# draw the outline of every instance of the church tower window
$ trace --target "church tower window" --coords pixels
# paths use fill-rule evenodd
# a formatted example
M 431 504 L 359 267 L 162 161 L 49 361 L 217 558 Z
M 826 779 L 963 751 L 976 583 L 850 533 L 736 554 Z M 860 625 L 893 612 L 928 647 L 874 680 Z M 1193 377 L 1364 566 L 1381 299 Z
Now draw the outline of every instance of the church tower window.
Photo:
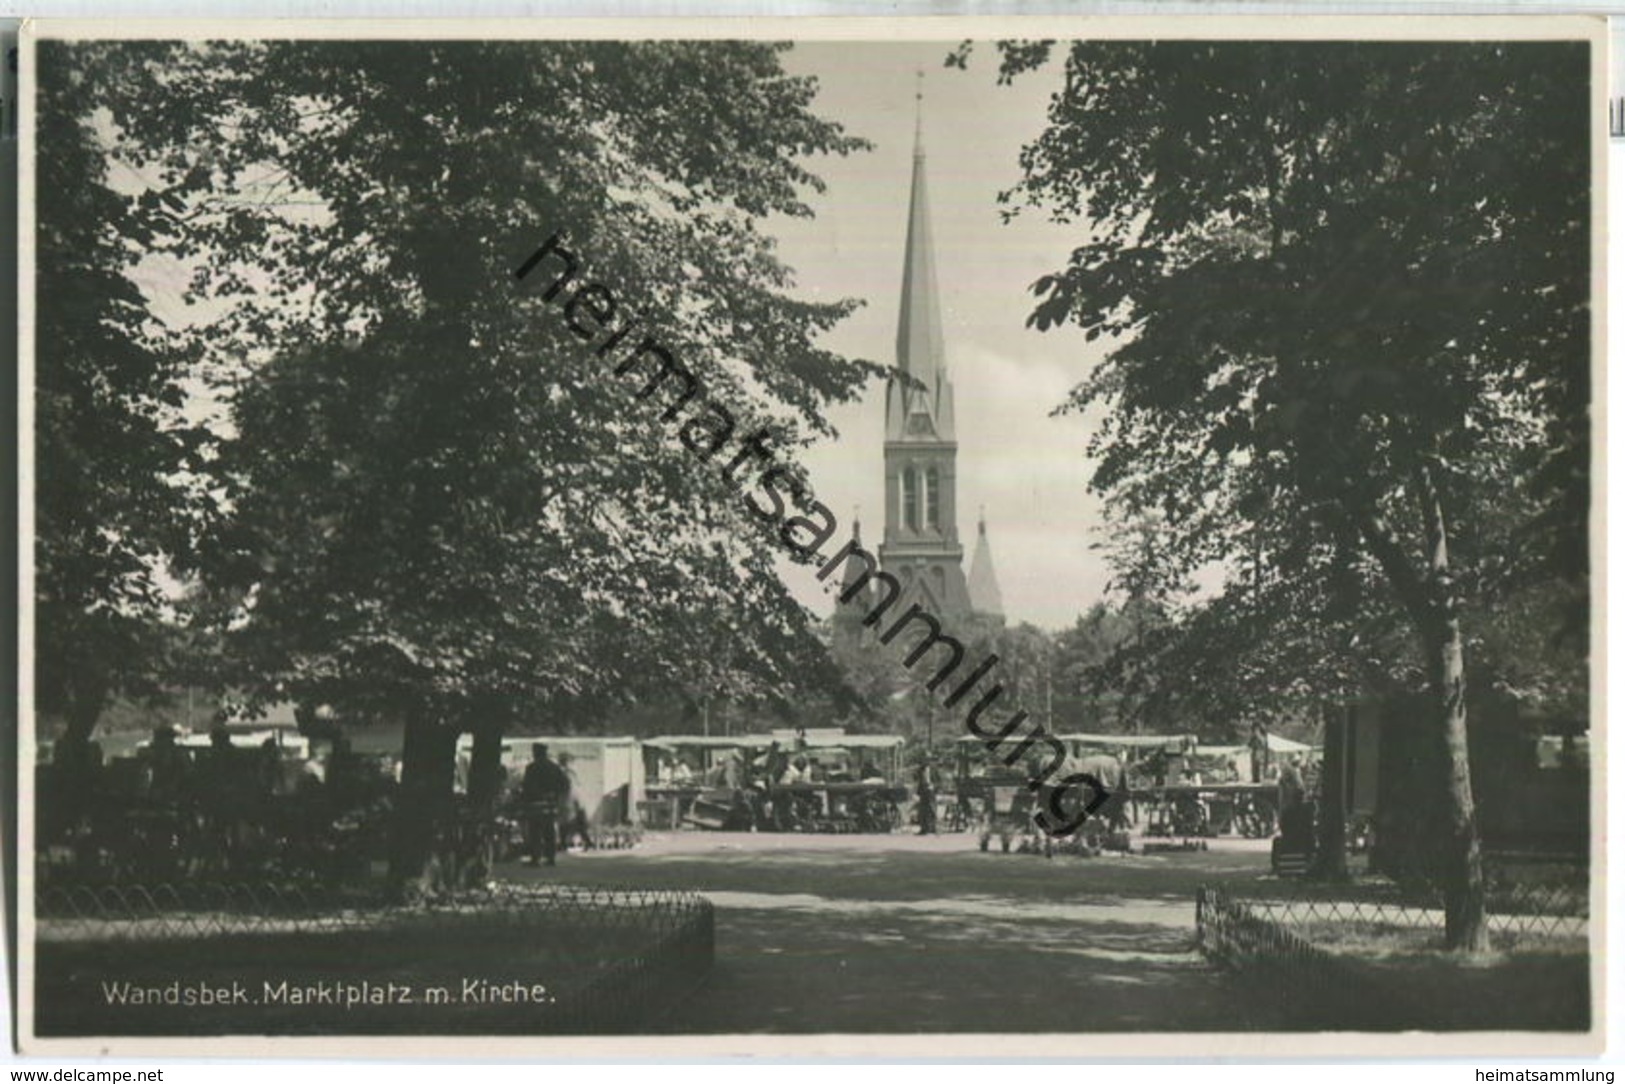
M 918 473 L 912 466 L 904 466 L 902 470 L 903 518 L 905 526 L 912 531 L 918 531 L 920 526 L 920 499 Z
M 939 472 L 937 466 L 930 466 L 925 473 L 925 523 L 930 530 L 941 530 L 941 492 Z

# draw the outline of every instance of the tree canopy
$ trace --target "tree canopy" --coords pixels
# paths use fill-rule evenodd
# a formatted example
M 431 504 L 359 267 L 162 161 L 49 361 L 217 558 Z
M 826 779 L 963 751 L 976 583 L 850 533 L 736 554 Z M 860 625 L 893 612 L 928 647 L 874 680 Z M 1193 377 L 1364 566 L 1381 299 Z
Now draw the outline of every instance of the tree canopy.
M 1066 265 L 1036 281 L 1031 326 L 1045 330 L 1067 326 L 1114 344 L 1063 409 L 1108 408 L 1090 451 L 1099 463 L 1091 484 L 1125 521 L 1148 517 L 1160 524 L 1159 544 L 1143 549 L 1139 574 L 1175 588 L 1203 569 L 1220 568 L 1230 585 L 1202 617 L 1270 648 L 1290 629 L 1330 689 L 1358 682 L 1350 649 L 1373 618 L 1366 584 L 1376 584 L 1413 639 L 1403 653 L 1438 697 L 1442 805 L 1435 833 L 1455 887 L 1446 908 L 1452 944 L 1484 943 L 1465 741 L 1463 620 L 1484 612 L 1495 591 L 1553 583 L 1569 614 L 1550 634 L 1583 630 L 1589 495 L 1590 157 L 1586 43 L 1075 42 L 1064 51 L 1065 88 L 1051 100 L 1047 127 L 1021 154 L 1022 178 L 1004 197 L 1009 215 L 1037 206 L 1078 237 Z M 1002 44 L 1001 80 L 1051 60 L 1051 42 Z
M 39 124 L 38 217 L 36 276 L 34 601 L 37 704 L 42 712 L 67 718 L 70 741 L 86 742 L 100 712 L 116 695 L 143 696 L 157 692 L 170 644 L 161 627 L 169 614 L 160 579 L 164 555 L 187 547 L 200 529 L 210 503 L 196 483 L 208 446 L 208 436 L 182 414 L 189 355 L 148 311 L 146 299 L 128 276 L 162 208 L 152 200 L 128 200 L 113 189 L 97 135 L 97 111 L 112 89 L 111 71 L 48 64 L 41 67 L 40 95 L 54 107 L 42 111 Z
M 770 545 L 722 476 L 697 464 L 535 296 L 513 290 L 512 271 L 549 234 L 561 230 L 591 276 L 635 303 L 638 316 L 749 425 L 770 427 L 781 450 L 829 432 L 823 408 L 853 395 L 875 367 L 833 355 L 814 341 L 855 303 L 801 303 L 761 224 L 772 215 L 809 215 L 803 195 L 821 184 L 803 161 L 865 146 L 810 111 L 815 83 L 783 73 L 777 45 L 746 43 L 148 42 L 93 48 L 53 43 L 52 69 L 107 72 L 107 152 L 148 182 L 127 202 L 161 209 L 136 247 L 191 271 L 190 299 L 211 314 L 185 330 L 231 410 L 230 434 L 213 469 L 228 514 L 199 550 L 176 558 L 238 601 L 229 612 L 237 680 L 264 698 L 343 700 L 370 710 L 425 703 L 452 714 L 498 696 L 518 710 L 589 703 L 682 684 L 697 670 L 728 670 L 703 680 L 776 695 L 829 674 L 803 612 L 772 575 Z M 75 103 L 47 93 L 46 113 L 71 112 Z

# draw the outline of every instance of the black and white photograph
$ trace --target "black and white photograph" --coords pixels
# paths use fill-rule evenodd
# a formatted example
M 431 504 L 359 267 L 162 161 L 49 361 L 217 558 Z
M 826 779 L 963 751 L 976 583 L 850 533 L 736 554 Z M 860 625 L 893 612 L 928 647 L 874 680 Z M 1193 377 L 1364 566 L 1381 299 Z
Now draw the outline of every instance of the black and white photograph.
M 1480 19 L 1194 18 L 28 23 L 21 55 L 20 1043 L 24 1052 L 574 1052 L 865 1055 L 1251 1053 L 1577 1055 L 1602 1047 L 1601 418 L 1606 22 L 1536 15 Z

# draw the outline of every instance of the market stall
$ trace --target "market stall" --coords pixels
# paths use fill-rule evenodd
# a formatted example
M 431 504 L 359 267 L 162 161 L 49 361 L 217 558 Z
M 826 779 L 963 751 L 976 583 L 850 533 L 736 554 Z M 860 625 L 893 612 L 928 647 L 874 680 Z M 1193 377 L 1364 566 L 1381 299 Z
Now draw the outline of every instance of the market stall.
M 902 738 L 889 735 L 854 735 L 833 730 L 801 730 L 727 736 L 670 735 L 643 742 L 644 765 L 650 781 L 640 813 L 649 827 L 752 828 L 787 831 L 888 831 L 898 822 L 897 803 L 906 799 L 901 760 Z

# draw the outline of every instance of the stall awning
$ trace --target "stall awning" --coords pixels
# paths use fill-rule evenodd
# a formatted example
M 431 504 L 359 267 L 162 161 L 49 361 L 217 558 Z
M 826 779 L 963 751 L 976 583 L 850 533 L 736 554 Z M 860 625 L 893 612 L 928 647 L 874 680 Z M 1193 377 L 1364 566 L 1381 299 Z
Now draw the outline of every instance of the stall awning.
M 670 735 L 647 739 L 644 744 L 650 747 L 666 749 L 691 748 L 765 748 L 771 744 L 774 739 L 767 735 L 753 735 L 728 736 Z
M 648 739 L 644 744 L 650 747 L 662 749 L 695 748 L 766 748 L 776 741 L 787 750 L 796 744 L 796 738 L 759 734 L 732 736 L 695 736 L 669 735 Z M 865 734 L 860 735 L 811 732 L 805 738 L 805 747 L 811 749 L 858 749 L 875 748 L 890 749 L 902 746 L 906 740 L 900 736 Z
M 311 742 L 308 737 L 284 728 L 266 728 L 255 730 L 229 729 L 230 744 L 236 749 L 256 749 L 265 743 L 270 742 L 285 750 L 296 751 L 299 755 L 308 757 Z M 189 748 L 206 749 L 212 746 L 211 734 L 205 733 L 194 733 L 176 736 L 176 745 Z M 138 742 L 137 749 L 150 748 L 151 738 Z
M 1276 735 L 1271 734 L 1266 737 L 1269 751 L 1275 754 L 1297 754 L 1313 752 L 1312 746 Z M 1249 747 L 1243 743 L 1231 745 L 1200 745 L 1195 749 L 1198 756 L 1236 756 L 1245 753 Z
M 1159 748 L 1194 743 L 1194 735 L 1177 734 L 1167 735 L 1130 735 L 1087 733 L 1065 733 L 1055 735 L 1061 742 L 1110 748 Z
M 808 736 L 807 745 L 811 748 L 896 748 L 905 744 L 905 738 L 893 735 L 846 735 L 821 737 Z
M 606 748 L 637 745 L 637 739 L 629 736 L 612 736 L 546 733 L 515 733 L 504 735 L 501 740 L 502 748 L 506 751 L 521 750 L 527 752 L 532 744 L 540 743 L 566 751 L 595 746 Z M 459 736 L 457 746 L 459 753 L 470 752 L 476 742 L 473 734 L 465 733 Z

